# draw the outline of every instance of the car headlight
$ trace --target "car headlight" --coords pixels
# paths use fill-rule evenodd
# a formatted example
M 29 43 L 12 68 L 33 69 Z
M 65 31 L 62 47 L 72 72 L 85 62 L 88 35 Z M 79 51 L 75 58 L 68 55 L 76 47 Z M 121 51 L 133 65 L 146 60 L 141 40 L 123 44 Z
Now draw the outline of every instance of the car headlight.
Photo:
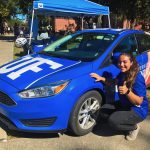
M 68 85 L 69 81 L 61 81 L 47 85 L 31 89 L 23 91 L 20 92 L 19 95 L 21 98 L 33 98 L 46 97 L 54 95 L 59 93 Z

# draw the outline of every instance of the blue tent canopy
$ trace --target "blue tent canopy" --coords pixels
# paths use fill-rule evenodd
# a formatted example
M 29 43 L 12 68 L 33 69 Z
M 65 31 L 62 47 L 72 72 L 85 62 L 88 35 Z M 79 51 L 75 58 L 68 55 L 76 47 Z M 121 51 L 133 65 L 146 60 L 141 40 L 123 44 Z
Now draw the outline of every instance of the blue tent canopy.
M 109 7 L 100 5 L 96 3 L 86 0 L 35 0 L 33 3 L 33 7 L 32 16 L 30 32 L 30 38 L 29 42 L 31 45 L 31 40 L 33 25 L 34 16 L 35 14 L 39 14 L 55 16 L 66 16 L 70 17 L 77 16 L 81 16 L 82 18 L 82 28 L 83 26 L 83 17 L 86 16 L 93 16 L 102 14 L 103 15 L 108 15 L 108 19 L 109 25 L 110 28 Z
M 87 0 L 38 0 L 33 2 L 33 8 L 37 14 L 38 13 L 47 14 L 55 16 L 81 16 L 101 15 L 99 14 L 105 15 L 109 15 L 109 7 L 103 6 Z

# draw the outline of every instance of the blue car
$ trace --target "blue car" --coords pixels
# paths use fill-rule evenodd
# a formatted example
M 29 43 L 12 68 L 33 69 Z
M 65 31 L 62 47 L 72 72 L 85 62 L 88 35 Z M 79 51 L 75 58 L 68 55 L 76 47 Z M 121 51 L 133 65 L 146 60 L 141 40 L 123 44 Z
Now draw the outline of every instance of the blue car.
M 118 29 L 97 29 L 93 30 L 85 30 L 74 33 L 56 41 L 39 52 L 29 55 L 24 56 L 0 67 L 0 119 L 9 129 L 30 132 L 62 132 L 69 128 L 77 135 L 84 135 L 90 132 L 95 125 L 101 106 L 105 103 L 109 103 L 115 100 L 113 90 L 113 86 L 107 90 L 101 82 L 97 82 L 92 78 L 90 77 L 90 73 L 95 72 L 101 75 L 105 75 L 114 78 L 118 75 L 119 71 L 116 63 L 118 57 L 121 52 L 129 52 L 133 54 L 139 63 L 140 69 L 145 79 L 147 86 L 150 85 L 150 37 L 142 31 Z

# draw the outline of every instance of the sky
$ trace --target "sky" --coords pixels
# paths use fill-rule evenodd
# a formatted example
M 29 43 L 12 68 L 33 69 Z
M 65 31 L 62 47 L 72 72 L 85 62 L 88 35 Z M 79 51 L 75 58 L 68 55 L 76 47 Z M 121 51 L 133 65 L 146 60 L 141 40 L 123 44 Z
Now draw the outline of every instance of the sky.
M 26 15 L 18 14 L 16 16 L 19 20 L 23 20 L 22 21 L 26 19 Z

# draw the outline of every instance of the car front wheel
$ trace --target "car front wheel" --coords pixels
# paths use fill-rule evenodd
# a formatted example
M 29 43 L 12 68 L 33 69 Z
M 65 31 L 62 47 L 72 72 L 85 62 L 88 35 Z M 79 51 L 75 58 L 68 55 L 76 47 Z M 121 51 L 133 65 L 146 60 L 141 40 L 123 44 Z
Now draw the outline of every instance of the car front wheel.
M 80 98 L 77 102 L 71 115 L 70 121 L 69 123 L 70 127 L 74 134 L 79 136 L 84 135 L 92 131 L 92 130 L 96 123 L 96 120 L 99 114 L 99 110 L 101 106 L 102 102 L 102 98 L 99 92 L 95 91 L 89 91 L 80 97 Z

